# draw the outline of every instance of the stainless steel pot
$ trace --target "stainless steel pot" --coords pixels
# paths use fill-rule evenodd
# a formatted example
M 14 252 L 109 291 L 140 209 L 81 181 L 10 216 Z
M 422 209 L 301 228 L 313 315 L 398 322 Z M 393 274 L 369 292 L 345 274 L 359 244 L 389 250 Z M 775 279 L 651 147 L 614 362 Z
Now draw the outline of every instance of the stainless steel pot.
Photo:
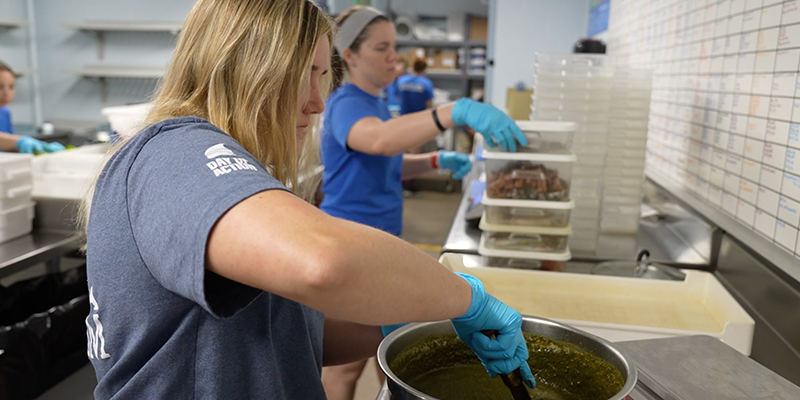
M 613 347 L 608 341 L 593 335 L 568 326 L 547 319 L 532 317 L 523 317 L 523 323 L 522 328 L 524 332 L 536 334 L 552 339 L 574 344 L 593 355 L 605 360 L 618 369 L 625 381 L 623 388 L 608 400 L 623 400 L 633 389 L 637 380 L 637 373 L 633 362 Z M 392 371 L 388 364 L 405 349 L 421 339 L 431 335 L 454 333 L 452 325 L 449 321 L 440 321 L 427 323 L 409 324 L 395 331 L 386 337 L 381 343 L 378 350 L 378 362 L 382 370 L 388 378 L 387 383 L 394 400 L 439 400 L 413 388 L 398 378 Z

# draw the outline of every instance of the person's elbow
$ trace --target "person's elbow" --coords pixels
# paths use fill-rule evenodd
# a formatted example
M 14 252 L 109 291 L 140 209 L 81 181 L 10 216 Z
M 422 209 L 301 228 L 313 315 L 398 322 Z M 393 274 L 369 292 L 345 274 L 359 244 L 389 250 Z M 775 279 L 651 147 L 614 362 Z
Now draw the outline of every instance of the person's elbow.
M 309 240 L 316 243 L 308 248 L 313 250 L 306 252 L 298 261 L 305 265 L 301 278 L 301 291 L 310 297 L 327 296 L 339 289 L 350 279 L 350 264 L 346 259 L 346 245 L 341 239 L 333 237 L 319 238 Z

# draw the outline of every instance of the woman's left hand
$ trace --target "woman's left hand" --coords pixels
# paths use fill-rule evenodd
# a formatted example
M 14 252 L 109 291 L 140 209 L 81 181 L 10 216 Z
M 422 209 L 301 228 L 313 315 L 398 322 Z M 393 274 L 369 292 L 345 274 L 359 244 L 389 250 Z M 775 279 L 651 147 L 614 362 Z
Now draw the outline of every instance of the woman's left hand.
M 440 151 L 438 157 L 438 163 L 440 167 L 454 172 L 452 178 L 457 180 L 463 178 L 471 171 L 472 165 L 471 161 L 468 155 L 462 153 L 449 151 Z

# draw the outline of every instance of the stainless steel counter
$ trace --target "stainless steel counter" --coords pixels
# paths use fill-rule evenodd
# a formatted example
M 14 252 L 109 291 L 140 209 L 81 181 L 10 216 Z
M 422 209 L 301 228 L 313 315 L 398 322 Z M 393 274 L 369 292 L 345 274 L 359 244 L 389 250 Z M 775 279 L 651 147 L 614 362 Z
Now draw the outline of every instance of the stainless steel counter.
M 800 399 L 800 388 L 770 370 L 710 336 L 699 335 L 659 339 L 654 339 L 614 343 L 615 347 L 632 358 L 639 372 L 639 380 L 637 386 L 628 398 L 634 400 L 691 399 L 716 400 L 740 400 L 762 398 L 779 400 Z M 391 395 L 385 384 L 375 400 L 391 400 Z
M 716 230 L 682 207 L 658 195 L 658 187 L 645 182 L 645 207 L 651 207 L 658 213 L 657 217 L 644 218 L 640 220 L 639 231 L 636 235 L 601 234 L 596 252 L 572 252 L 573 262 L 595 263 L 600 261 L 618 259 L 634 260 L 640 249 L 647 249 L 650 253 L 653 262 L 684 268 L 701 269 L 709 269 L 710 248 L 715 239 Z M 469 225 L 465 219 L 465 215 L 472 200 L 468 189 L 462 197 L 460 204 L 441 253 L 477 254 L 481 232 L 477 227 Z
M 48 263 L 48 269 L 52 271 L 57 270 L 60 257 L 66 254 L 79 249 L 81 244 L 80 236 L 73 232 L 63 231 L 34 230 L 32 233 L 4 243 L 0 244 L 0 279 L 36 264 L 44 262 Z

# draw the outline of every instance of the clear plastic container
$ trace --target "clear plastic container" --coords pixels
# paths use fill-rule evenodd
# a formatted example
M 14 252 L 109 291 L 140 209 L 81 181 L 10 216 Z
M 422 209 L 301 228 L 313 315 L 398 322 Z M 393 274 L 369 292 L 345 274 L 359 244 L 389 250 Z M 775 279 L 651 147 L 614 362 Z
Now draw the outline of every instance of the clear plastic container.
M 605 183 L 605 187 L 613 186 L 614 187 L 631 187 L 639 189 L 642 188 L 643 178 L 639 177 L 635 178 L 615 177 L 607 175 L 604 179 Z
M 548 99 L 570 101 L 576 100 L 579 101 L 610 101 L 612 97 L 613 92 L 606 88 L 598 89 L 587 89 L 581 88 L 577 89 L 571 88 L 543 87 L 537 87 L 534 93 L 535 98 L 540 99 Z
M 516 121 L 517 125 L 526 137 L 529 145 L 518 147 L 518 152 L 544 153 L 568 153 L 571 148 L 576 125 L 574 122 L 554 121 L 535 121 Z
M 486 160 L 486 185 L 487 197 L 498 199 L 536 200 L 551 201 L 568 201 L 570 182 L 575 156 L 570 154 L 561 155 L 551 154 L 523 153 L 513 153 L 492 149 L 486 149 L 483 153 Z
M 566 262 L 562 261 L 546 260 L 534 258 L 529 259 L 525 258 L 519 258 L 482 256 L 482 262 L 484 266 L 499 268 L 524 269 L 531 270 L 551 271 L 558 272 L 563 270 Z M 563 256 L 559 258 L 564 258 L 568 256 Z
M 535 55 L 535 61 L 536 65 L 558 66 L 576 68 L 608 69 L 613 71 L 614 65 L 614 59 L 604 54 L 588 54 L 584 53 L 572 54 L 574 53 L 561 54 L 543 53 L 537 52 Z M 638 69 L 633 71 L 640 71 Z
M 33 165 L 33 155 L 29 154 L 5 153 L 0 153 L 0 182 L 10 181 L 10 180 L 26 178 L 30 179 L 32 175 Z
M 613 233 L 631 234 L 638 232 L 639 226 L 639 215 L 607 214 L 602 216 L 600 223 L 600 228 L 602 232 Z
M 585 208 L 598 209 L 602 206 L 602 197 L 589 196 L 591 197 L 575 197 L 574 199 L 576 206 L 576 210 Z
M 613 77 L 613 70 L 600 68 L 596 69 L 586 68 L 575 68 L 556 66 L 536 65 L 536 72 L 537 76 L 548 77 L 579 78 L 604 78 L 608 79 Z
M 572 121 L 582 125 L 585 124 L 607 124 L 610 120 L 609 114 L 605 112 L 584 113 L 580 112 L 554 111 L 542 110 L 534 110 L 535 119 L 562 121 Z
M 637 109 L 620 109 L 613 107 L 610 112 L 610 116 L 612 120 L 622 119 L 637 120 L 647 120 L 649 116 L 650 112 L 649 108 Z
M 587 219 L 581 218 L 574 218 L 570 221 L 570 225 L 576 232 L 599 230 L 599 223 L 600 221 L 598 217 L 593 219 L 589 218 Z
M 567 238 L 572 232 L 571 227 L 536 227 L 513 225 L 500 225 L 488 223 L 483 217 L 478 227 L 483 231 L 481 237 L 481 244 L 485 249 L 494 250 L 548 253 L 563 253 L 567 248 Z
M 576 208 L 572 210 L 570 222 L 579 219 L 591 219 L 596 221 L 596 225 L 599 224 L 599 218 L 601 210 L 601 206 L 592 207 L 584 206 L 578 207 L 576 204 Z M 577 228 L 574 233 L 575 235 L 581 231 Z
M 618 158 L 645 158 L 645 152 L 639 149 L 614 148 L 610 148 L 607 152 L 607 159 Z
M 593 252 L 596 250 L 597 246 L 598 236 L 592 237 L 570 237 L 568 241 L 570 248 L 578 251 Z
M 631 168 L 644 168 L 645 162 L 645 153 L 643 149 L 641 152 L 641 157 L 623 158 L 625 157 L 606 157 L 606 166 L 610 167 Z
M 32 222 L 34 215 L 34 201 L 11 209 L 0 212 L 0 244 L 27 234 L 32 231 Z
M 650 110 L 650 101 L 643 101 L 640 99 L 630 99 L 622 95 L 619 96 L 612 96 L 612 106 L 614 110 Z
M 641 214 L 641 205 L 624 205 L 610 204 L 604 203 L 601 212 L 601 218 L 607 215 L 611 216 L 618 215 L 631 216 L 635 216 L 638 218 Z
M 641 185 L 637 187 L 607 185 L 604 190 L 603 194 L 609 196 L 627 196 L 629 197 L 634 196 L 641 197 L 643 189 L 642 189 Z
M 594 89 L 611 91 L 613 88 L 613 79 L 605 78 L 565 77 L 566 76 L 538 74 L 534 78 L 534 86 L 536 89 L 541 88 L 553 88 L 573 90 L 580 89 Z
M 645 119 L 632 120 L 615 118 L 610 120 L 608 127 L 609 132 L 620 129 L 648 129 L 649 121 Z
M 605 194 L 604 192 L 603 201 L 603 207 L 605 208 L 613 205 L 616 206 L 633 206 L 637 207 L 641 204 L 642 200 L 641 195 L 621 195 Z
M 601 178 L 604 176 L 604 172 L 602 168 L 591 167 L 591 166 L 576 165 L 573 169 L 572 177 L 593 178 Z
M 608 147 L 611 148 L 637 149 L 646 149 L 647 139 L 645 136 L 644 138 L 631 139 L 613 138 L 615 139 L 608 138 Z
M 642 179 L 644 176 L 644 168 L 636 169 L 629 169 L 613 167 L 607 167 L 605 170 L 605 177 L 628 178 L 635 178 Z
M 569 223 L 570 213 L 575 206 L 574 202 L 555 202 L 527 200 L 492 199 L 484 195 L 481 201 L 484 207 L 484 214 L 483 218 L 488 224 L 503 225 L 513 225 L 533 227 L 567 227 Z
M 565 100 L 541 98 L 533 96 L 533 104 L 536 110 L 545 111 L 560 111 L 586 113 L 604 113 L 609 111 L 610 107 L 610 100 L 601 101 L 599 100 L 594 100 L 586 101 L 566 99 Z

